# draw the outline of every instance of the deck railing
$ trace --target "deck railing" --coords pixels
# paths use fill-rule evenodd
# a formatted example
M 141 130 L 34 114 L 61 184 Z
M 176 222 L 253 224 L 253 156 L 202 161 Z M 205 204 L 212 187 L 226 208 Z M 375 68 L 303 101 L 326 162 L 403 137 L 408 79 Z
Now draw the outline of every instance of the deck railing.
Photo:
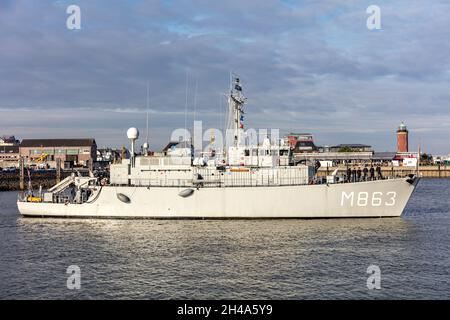
M 196 168 L 188 174 L 189 178 L 172 178 L 170 174 L 153 178 L 137 177 L 130 179 L 131 185 L 136 186 L 149 187 L 153 186 L 160 187 L 247 187 L 270 186 L 280 186 L 303 185 L 307 184 L 311 181 L 312 177 L 308 171 L 308 168 L 292 167 L 274 169 L 270 168 L 254 170 L 248 169 L 239 169 L 228 171 L 223 171 L 215 169 L 203 168 Z

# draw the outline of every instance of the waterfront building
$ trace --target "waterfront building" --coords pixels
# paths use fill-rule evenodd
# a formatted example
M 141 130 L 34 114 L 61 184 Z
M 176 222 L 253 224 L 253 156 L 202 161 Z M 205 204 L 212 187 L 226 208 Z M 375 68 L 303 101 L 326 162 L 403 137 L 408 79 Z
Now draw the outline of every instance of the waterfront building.
M 432 157 L 432 161 L 434 165 L 450 165 L 450 154 L 446 156 L 440 156 L 442 155 Z M 422 160 L 421 161 L 422 163 Z
M 23 139 L 20 145 L 20 154 L 27 162 L 43 162 L 41 161 L 52 162 L 60 158 L 62 165 L 63 163 L 65 167 L 74 165 L 77 166 L 88 166 L 96 160 L 97 156 L 97 147 L 95 139 L 89 138 L 91 139 Z
M 1 145 L 0 148 L 0 168 L 13 167 L 17 167 L 20 159 L 19 146 L 11 145 Z
M 292 147 L 290 148 L 296 149 L 297 152 L 306 152 L 314 151 L 318 150 L 314 143 L 313 139 L 313 135 L 309 133 L 289 133 L 286 137 L 288 144 Z
M 295 163 L 296 162 L 304 162 L 329 161 L 336 165 L 342 163 L 358 163 L 371 161 L 372 157 L 374 153 L 371 146 L 363 144 L 341 144 L 329 147 L 316 146 L 313 141 L 312 135 L 307 136 L 303 135 L 300 139 L 296 141 L 295 147 L 292 150 Z M 292 135 L 287 138 L 291 145 Z
M 374 152 L 371 161 L 372 159 L 372 162 L 385 165 L 391 165 L 392 162 L 396 156 L 396 152 L 390 152 L 386 151 L 384 152 Z
M 373 156 L 373 152 L 310 152 L 308 153 L 294 153 L 294 161 L 298 163 L 299 162 L 304 162 L 327 161 L 332 161 L 333 165 L 337 165 L 345 163 L 355 163 L 370 162 Z

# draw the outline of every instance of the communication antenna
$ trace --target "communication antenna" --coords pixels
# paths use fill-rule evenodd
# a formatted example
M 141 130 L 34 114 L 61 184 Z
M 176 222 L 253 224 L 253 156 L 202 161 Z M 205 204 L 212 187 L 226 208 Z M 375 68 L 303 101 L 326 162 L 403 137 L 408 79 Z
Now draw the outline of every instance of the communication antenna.
M 185 134 L 187 131 L 187 117 L 188 99 L 188 70 L 186 70 L 186 79 L 185 96 L 185 117 L 184 122 L 185 122 L 184 126 L 185 130 Z M 186 137 L 184 137 L 184 145 L 185 143 L 184 147 L 186 147 Z
M 146 156 L 148 155 L 149 145 L 149 98 L 149 81 L 147 81 L 147 93 L 146 116 L 146 140 L 143 146 L 144 155 Z
M 197 100 L 198 83 L 198 81 L 197 77 L 195 81 L 194 99 L 194 123 L 196 119 Z
M 196 118 L 197 102 L 198 81 L 198 79 L 196 75 L 195 82 L 194 96 L 193 109 L 193 121 L 192 128 L 191 143 L 195 143 L 195 141 L 194 139 L 196 138 L 194 134 L 194 130 Z M 195 157 L 195 147 L 193 150 L 193 154 Z M 201 149 L 200 151 L 202 151 Z
M 149 98 L 149 82 L 147 82 L 147 100 L 146 121 L 146 141 L 148 144 L 149 140 Z

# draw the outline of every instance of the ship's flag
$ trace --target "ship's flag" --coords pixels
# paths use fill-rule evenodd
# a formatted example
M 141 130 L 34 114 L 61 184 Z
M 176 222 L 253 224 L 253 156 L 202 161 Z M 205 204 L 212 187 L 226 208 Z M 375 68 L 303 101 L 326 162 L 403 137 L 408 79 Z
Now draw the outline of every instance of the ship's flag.
M 240 117 L 240 121 L 244 121 L 244 116 L 242 114 Z

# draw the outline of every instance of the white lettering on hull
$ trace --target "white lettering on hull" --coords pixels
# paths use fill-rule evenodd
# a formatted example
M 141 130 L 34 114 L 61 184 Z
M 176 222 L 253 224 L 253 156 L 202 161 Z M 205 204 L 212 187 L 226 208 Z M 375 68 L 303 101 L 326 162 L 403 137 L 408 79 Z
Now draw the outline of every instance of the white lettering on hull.
M 395 206 L 397 193 L 393 191 L 387 192 L 385 194 L 382 192 L 369 192 L 363 191 L 355 193 L 354 191 L 348 193 L 342 190 L 341 196 L 341 200 L 340 205 L 343 206 L 347 206 L 354 207 L 355 205 L 359 207 L 365 207 L 367 206 L 378 207 L 383 205 L 388 206 Z

